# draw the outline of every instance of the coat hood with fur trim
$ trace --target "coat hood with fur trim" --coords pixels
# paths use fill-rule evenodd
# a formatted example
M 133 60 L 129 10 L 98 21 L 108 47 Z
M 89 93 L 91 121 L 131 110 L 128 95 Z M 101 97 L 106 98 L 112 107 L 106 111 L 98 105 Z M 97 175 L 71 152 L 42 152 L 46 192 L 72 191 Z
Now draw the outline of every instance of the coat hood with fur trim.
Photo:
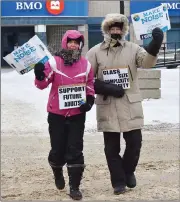
M 123 37 L 127 35 L 129 30 L 129 22 L 128 18 L 124 15 L 117 13 L 110 13 L 112 14 L 107 14 L 101 25 L 101 28 L 103 35 L 109 35 L 109 26 L 115 23 L 116 22 L 123 22 L 122 34 L 120 35 Z

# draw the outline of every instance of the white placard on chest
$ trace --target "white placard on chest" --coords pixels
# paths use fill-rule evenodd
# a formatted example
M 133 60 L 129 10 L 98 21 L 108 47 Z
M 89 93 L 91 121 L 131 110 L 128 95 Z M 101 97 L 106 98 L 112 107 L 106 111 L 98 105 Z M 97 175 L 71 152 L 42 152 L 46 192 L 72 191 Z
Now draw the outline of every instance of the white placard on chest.
M 62 109 L 78 108 L 80 106 L 80 102 L 83 100 L 85 103 L 86 101 L 86 85 L 84 84 L 76 84 L 74 85 L 65 86 L 61 86 L 58 88 L 59 100 L 59 108 Z
M 103 80 L 106 82 L 110 82 L 111 84 L 115 84 L 119 86 L 121 86 L 125 89 L 129 89 L 130 88 L 130 84 L 129 77 L 128 68 L 120 68 L 118 69 L 106 69 L 102 71 L 103 76 Z

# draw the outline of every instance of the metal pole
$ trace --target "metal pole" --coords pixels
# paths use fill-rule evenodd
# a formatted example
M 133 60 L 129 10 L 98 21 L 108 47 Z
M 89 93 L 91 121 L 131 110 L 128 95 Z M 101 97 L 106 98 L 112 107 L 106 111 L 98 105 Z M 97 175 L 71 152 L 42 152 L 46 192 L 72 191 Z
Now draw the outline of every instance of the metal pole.
M 124 14 L 124 1 L 120 1 L 120 14 Z
M 166 60 L 165 51 L 166 47 L 165 46 L 165 42 L 164 45 L 164 67 L 165 65 L 165 58 Z
M 175 57 L 174 58 L 176 62 L 176 52 L 177 54 L 176 49 L 176 41 L 175 44 Z

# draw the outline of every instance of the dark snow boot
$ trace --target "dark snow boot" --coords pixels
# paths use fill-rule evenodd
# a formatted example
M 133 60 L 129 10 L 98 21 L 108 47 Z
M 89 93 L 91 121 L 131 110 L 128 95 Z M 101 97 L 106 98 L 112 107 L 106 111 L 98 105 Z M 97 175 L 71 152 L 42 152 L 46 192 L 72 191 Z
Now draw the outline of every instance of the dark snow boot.
M 61 190 L 64 189 L 65 185 L 65 180 L 64 179 L 62 167 L 60 168 L 58 168 L 52 167 L 53 172 L 55 181 L 55 186 L 56 184 L 57 189 Z
M 115 195 L 119 195 L 125 193 L 126 189 L 126 186 L 125 185 L 122 185 L 114 187 L 114 193 Z
M 134 188 L 136 185 L 136 178 L 134 174 L 135 173 L 130 173 L 132 174 L 126 174 L 126 181 L 127 187 L 132 188 Z
M 67 166 L 69 179 L 70 195 L 70 197 L 74 200 L 81 200 L 82 198 L 82 194 L 80 190 L 79 189 L 80 184 L 82 177 L 82 175 L 84 171 L 84 165 L 77 164 L 75 165 L 69 165 Z

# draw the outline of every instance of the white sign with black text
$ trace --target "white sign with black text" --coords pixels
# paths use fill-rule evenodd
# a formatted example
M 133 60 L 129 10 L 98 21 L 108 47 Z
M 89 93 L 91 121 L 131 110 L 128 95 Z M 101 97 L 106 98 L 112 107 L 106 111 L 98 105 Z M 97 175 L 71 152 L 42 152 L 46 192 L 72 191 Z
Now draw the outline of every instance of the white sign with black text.
M 33 69 L 36 63 L 40 62 L 44 64 L 53 56 L 51 54 L 45 45 L 36 34 L 32 38 L 21 46 L 18 47 L 13 51 L 4 57 L 3 58 L 6 62 L 20 74 L 22 75 L 26 73 L 27 73 Z
M 152 30 L 157 27 L 158 27 L 164 32 L 166 32 L 171 29 L 171 27 L 169 15 L 166 5 L 162 5 L 139 13 L 135 13 L 131 15 L 131 17 L 135 33 L 137 40 L 142 40 L 147 39 L 152 37 Z
M 103 76 L 103 80 L 108 83 L 115 84 L 119 86 L 122 86 L 124 90 L 125 89 L 129 89 L 130 88 L 130 84 L 129 77 L 128 68 L 120 68 L 116 69 L 106 69 L 102 71 Z
M 72 85 L 69 85 L 61 86 L 58 88 L 59 100 L 59 109 L 61 110 L 63 109 L 78 108 L 81 104 L 83 101 L 85 104 L 86 100 L 86 84 L 76 84 Z

